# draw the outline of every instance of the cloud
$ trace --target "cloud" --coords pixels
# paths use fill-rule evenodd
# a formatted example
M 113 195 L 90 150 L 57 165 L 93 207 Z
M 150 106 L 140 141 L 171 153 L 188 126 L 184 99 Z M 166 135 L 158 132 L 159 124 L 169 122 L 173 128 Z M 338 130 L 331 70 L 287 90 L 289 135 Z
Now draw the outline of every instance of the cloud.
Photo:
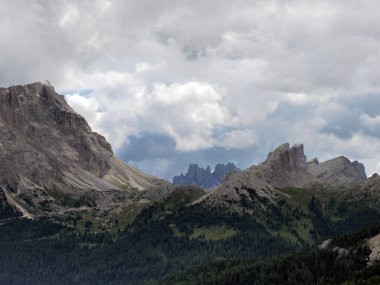
M 253 130 L 245 129 L 247 130 L 235 130 L 227 131 L 223 132 L 222 136 L 218 139 L 217 146 L 223 147 L 227 149 L 231 148 L 235 148 L 240 149 L 245 148 L 251 146 L 255 144 L 257 140 L 256 136 Z
M 87 75 L 97 88 L 96 92 L 83 97 L 78 94 L 70 94 L 66 95 L 68 103 L 85 116 L 95 128 L 101 130 L 117 122 L 119 127 L 112 130 L 105 130 L 107 136 L 117 149 L 130 136 L 148 132 L 167 135 L 174 139 L 177 150 L 186 151 L 210 148 L 217 144 L 213 136 L 216 129 L 235 125 L 237 121 L 222 104 L 223 97 L 210 85 L 203 82 L 196 82 L 176 83 L 168 85 L 161 83 L 154 83 L 149 89 L 130 74 L 107 73 L 102 74 Z M 105 90 L 109 88 L 113 89 L 113 100 L 109 100 L 110 96 Z M 228 145 L 227 140 L 223 144 Z
M 380 88 L 379 72 L 380 52 L 379 3 L 375 1 L 320 1 L 308 2 L 295 0 L 245 1 L 182 1 L 114 0 L 76 1 L 0 1 L 0 30 L 2 55 L 0 59 L 0 85 L 5 86 L 49 79 L 59 92 L 65 94 L 68 103 L 88 120 L 93 129 L 104 134 L 122 157 L 147 171 L 168 178 L 177 173 L 179 169 L 186 169 L 189 162 L 210 163 L 233 161 L 239 162 L 241 167 L 263 160 L 270 149 L 284 142 L 304 142 L 306 150 L 322 159 L 343 154 L 365 162 L 370 173 L 376 171 L 378 159 L 374 155 L 379 144 Z
M 372 117 L 366 114 L 363 114 L 360 118 L 362 122 L 368 129 L 373 130 L 378 130 L 380 126 L 380 116 Z
M 68 93 L 70 94 L 66 94 L 66 99 L 70 106 L 77 112 L 83 116 L 90 122 L 94 129 L 94 131 L 98 131 L 100 132 L 101 130 L 96 129 L 96 127 L 98 123 L 102 118 L 102 113 L 97 110 L 99 110 L 99 106 L 96 100 L 92 97 L 88 98 L 78 93 Z
M 73 4 L 70 4 L 66 6 L 63 13 L 58 22 L 59 26 L 63 28 L 69 25 L 71 25 L 75 24 L 78 20 L 80 15 L 78 10 L 77 6 Z
M 361 122 L 364 127 L 362 129 L 363 132 L 372 137 L 375 137 L 380 138 L 380 115 L 373 117 L 372 117 L 367 114 L 364 114 L 360 116 L 360 118 Z

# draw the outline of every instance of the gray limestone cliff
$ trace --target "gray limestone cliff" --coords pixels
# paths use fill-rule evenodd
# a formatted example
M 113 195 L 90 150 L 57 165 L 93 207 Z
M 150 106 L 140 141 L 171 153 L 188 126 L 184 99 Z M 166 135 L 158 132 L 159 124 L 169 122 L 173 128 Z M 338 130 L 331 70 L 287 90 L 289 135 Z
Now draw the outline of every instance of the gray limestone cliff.
M 167 187 L 167 183 L 142 172 L 116 158 L 113 153 L 111 146 L 103 136 L 92 131 L 85 119 L 74 111 L 66 102 L 63 96 L 57 94 L 52 86 L 48 83 L 37 82 L 23 86 L 14 86 L 7 88 L 0 88 L 0 190 L 7 198 L 8 202 L 29 213 L 54 212 L 62 211 L 75 207 L 90 207 L 107 208 L 124 203 L 128 203 L 128 192 L 135 190 L 141 190 L 159 187 Z
M 239 208 L 239 202 L 244 201 L 244 204 L 250 204 L 252 209 L 264 208 L 269 204 L 275 204 L 279 196 L 276 189 L 288 187 L 311 188 L 316 185 L 328 190 L 346 189 L 360 184 L 367 180 L 364 166 L 356 161 L 350 162 L 346 157 L 340 157 L 320 163 L 316 157 L 308 162 L 304 152 L 304 148 L 302 144 L 297 144 L 291 147 L 286 143 L 278 147 L 273 151 L 269 153 L 267 158 L 262 164 L 248 168 L 247 170 L 228 176 L 222 184 L 212 193 L 207 198 L 208 203 L 212 205 L 220 205 L 233 208 Z
M 304 153 L 304 149 L 303 144 L 297 144 L 291 147 L 286 143 L 278 147 L 273 151 L 269 153 L 267 159 L 262 164 L 251 169 L 258 177 L 275 187 L 287 187 L 291 186 L 296 187 L 300 187 L 309 182 L 312 178 L 307 169 L 306 157 Z
M 312 176 L 320 181 L 331 184 L 338 184 L 345 187 L 349 187 L 354 186 L 360 182 L 364 181 L 367 177 L 364 165 L 356 161 L 352 162 L 347 158 L 343 156 L 338 157 L 318 164 L 309 164 L 307 170 Z

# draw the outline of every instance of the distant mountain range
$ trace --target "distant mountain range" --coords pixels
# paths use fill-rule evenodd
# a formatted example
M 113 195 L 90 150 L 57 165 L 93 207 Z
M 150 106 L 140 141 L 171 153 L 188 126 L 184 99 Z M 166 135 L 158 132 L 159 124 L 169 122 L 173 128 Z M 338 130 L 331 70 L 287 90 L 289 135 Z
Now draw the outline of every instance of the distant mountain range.
M 217 164 L 213 172 L 211 170 L 210 165 L 205 169 L 198 166 L 198 164 L 191 164 L 189 165 L 187 173 L 183 174 L 182 172 L 180 175 L 173 178 L 173 185 L 196 185 L 204 189 L 210 189 L 218 186 L 223 183 L 226 176 L 231 173 L 237 173 L 242 171 L 237 167 L 236 167 L 234 163 L 228 163 L 226 164 Z
M 275 256 L 310 247 L 339 235 L 351 233 L 365 228 L 372 224 L 380 226 L 380 176 L 374 175 L 368 178 L 363 164 L 341 156 L 319 163 L 318 159 L 307 160 L 302 144 L 290 145 L 285 143 L 273 150 L 261 164 L 240 171 L 233 163 L 218 164 L 212 173 L 210 166 L 205 169 L 191 163 L 187 173 L 175 177 L 172 184 L 142 172 L 118 159 L 104 137 L 92 131 L 84 118 L 75 112 L 48 82 L 0 88 L 0 259 L 8 262 L 0 262 L 0 284 L 58 284 L 100 284 L 157 284 L 157 280 L 172 273 L 176 279 L 182 270 L 191 270 L 179 282 L 165 281 L 161 284 L 275 284 L 271 280 L 278 284 L 380 284 L 376 283 L 341 283 L 360 276 L 365 278 L 380 274 L 380 227 L 342 239 L 356 241 L 352 244 L 342 244 L 335 237 L 324 250 L 315 247 L 312 254 L 302 254 L 303 262 L 297 256 L 283 261 L 294 279 L 278 275 L 278 263 L 257 264 L 253 261 L 265 256 Z M 339 271 L 339 282 L 326 282 L 329 273 L 333 281 Z M 199 274 L 191 269 L 195 267 L 213 274 Z M 228 262 L 226 266 L 214 265 L 217 261 Z M 324 274 L 316 264 L 322 260 Z M 272 266 L 267 270 L 261 270 L 261 266 Z M 305 275 L 304 268 L 314 272 Z M 330 264 L 337 266 L 329 271 Z M 199 277 L 204 281 L 194 282 Z

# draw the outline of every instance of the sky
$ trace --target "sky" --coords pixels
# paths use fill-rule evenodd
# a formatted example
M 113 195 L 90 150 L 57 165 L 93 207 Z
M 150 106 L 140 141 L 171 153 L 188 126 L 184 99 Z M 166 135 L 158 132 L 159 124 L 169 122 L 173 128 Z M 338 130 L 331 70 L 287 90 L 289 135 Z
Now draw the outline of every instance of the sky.
M 0 4 L 0 87 L 48 80 L 76 111 L 86 118 L 93 130 L 106 136 L 118 156 L 144 171 L 169 180 L 175 175 L 185 171 L 191 162 L 204 166 L 233 162 L 242 169 L 262 162 L 273 148 L 283 143 L 303 143 L 308 158 L 317 157 L 322 161 L 341 155 L 364 163 L 369 175 L 380 170 L 380 2 L 375 0 L 298 1 L 286 0 L 271 1 L 239 0 L 232 1 L 132 0 L 51 1 L 15 0 L 2 0 Z

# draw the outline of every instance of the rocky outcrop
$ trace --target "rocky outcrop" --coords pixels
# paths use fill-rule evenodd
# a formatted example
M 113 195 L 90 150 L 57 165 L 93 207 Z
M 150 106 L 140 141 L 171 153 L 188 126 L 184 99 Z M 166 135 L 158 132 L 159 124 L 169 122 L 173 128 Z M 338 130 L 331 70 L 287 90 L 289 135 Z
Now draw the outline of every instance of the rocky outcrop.
M 106 208 L 122 203 L 128 203 L 128 193 L 132 191 L 161 187 L 168 187 L 168 184 L 142 172 L 116 158 L 110 145 L 103 136 L 92 131 L 85 119 L 75 112 L 66 102 L 63 96 L 57 94 L 52 86 L 48 83 L 37 82 L 29 85 L 0 88 L 0 191 L 9 193 L 10 197 L 21 200 L 35 213 L 59 211 L 75 206 L 90 206 L 102 208 Z M 72 200 L 81 202 L 67 203 Z
M 319 165 L 319 161 L 317 157 L 315 157 L 312 159 L 307 161 L 307 165 Z
M 251 170 L 257 177 L 264 180 L 274 187 L 282 188 L 285 187 L 309 187 L 315 183 L 323 184 L 327 187 L 334 187 L 338 186 L 344 188 L 352 187 L 367 179 L 364 166 L 363 164 L 356 161 L 352 162 L 347 158 L 343 156 L 326 161 L 320 163 L 316 157 L 311 160 L 307 161 L 302 144 L 297 144 L 291 147 L 287 143 L 280 146 L 273 151 L 269 153 L 268 157 L 261 165 L 252 167 Z
M 224 183 L 219 186 L 216 191 L 210 194 L 205 201 L 211 205 L 217 205 L 237 209 L 243 205 L 250 205 L 249 208 L 254 209 L 263 209 L 275 205 L 279 197 L 276 188 L 294 187 L 307 188 L 311 188 L 317 185 L 324 189 L 334 190 L 338 189 L 347 189 L 361 183 L 365 183 L 361 187 L 369 187 L 366 177 L 364 166 L 356 161 L 350 162 L 346 157 L 339 157 L 325 162 L 319 163 L 317 158 L 307 161 L 302 144 L 297 144 L 291 147 L 286 143 L 278 147 L 273 151 L 269 153 L 267 159 L 261 164 L 257 166 L 253 166 L 243 172 L 234 174 L 226 178 Z M 380 185 L 374 182 L 370 185 Z M 377 177 L 370 179 L 375 181 Z
M 213 173 L 208 165 L 206 169 L 200 167 L 196 164 L 190 164 L 188 170 L 186 174 L 181 173 L 181 175 L 173 177 L 173 185 L 196 185 L 201 187 L 204 189 L 210 189 L 215 187 L 221 184 L 224 180 L 227 175 L 231 173 L 236 173 L 242 171 L 236 167 L 232 162 L 227 164 L 217 164 Z
M 317 164 L 309 164 L 307 170 L 315 179 L 323 183 L 331 185 L 337 185 L 343 187 L 352 187 L 363 181 L 367 180 L 365 169 L 363 164 L 356 161 L 352 162 L 347 158 L 343 156 L 342 156 Z
M 369 239 L 366 244 L 371 252 L 369 256 L 368 264 L 369 266 L 373 265 L 380 260 L 380 234 L 377 235 Z
M 251 169 L 251 170 L 258 178 L 262 179 L 271 185 L 280 188 L 292 186 L 295 187 L 301 187 L 310 182 L 313 179 L 307 170 L 306 157 L 304 153 L 304 148 L 302 144 L 297 144 L 291 147 L 287 143 L 280 146 L 273 151 L 269 153 L 267 159 L 262 164 Z
M 302 186 L 310 182 L 313 177 L 307 172 L 306 159 L 302 144 L 291 147 L 287 144 L 283 144 L 268 154 L 267 159 L 261 164 L 257 166 L 253 166 L 243 172 L 234 174 L 229 176 L 222 185 L 205 200 L 209 205 L 226 207 L 234 211 L 240 212 L 244 210 L 256 214 L 261 211 L 276 204 L 279 198 L 276 187 Z

